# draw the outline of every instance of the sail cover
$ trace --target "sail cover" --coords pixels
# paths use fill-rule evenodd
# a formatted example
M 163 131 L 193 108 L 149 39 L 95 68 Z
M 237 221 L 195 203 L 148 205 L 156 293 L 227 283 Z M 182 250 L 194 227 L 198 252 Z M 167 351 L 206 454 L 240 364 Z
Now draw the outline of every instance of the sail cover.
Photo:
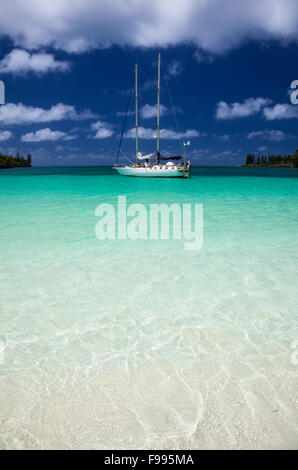
M 181 156 L 162 156 L 159 152 L 159 157 L 158 155 L 159 160 L 165 161 L 166 160 L 179 160 L 183 157 Z
M 159 160 L 165 161 L 172 160 L 179 160 L 183 157 L 181 156 L 163 156 L 159 151 L 157 158 Z M 141 154 L 141 152 L 138 152 L 137 156 L 138 160 L 148 160 L 148 159 L 156 157 L 156 152 L 150 154 L 144 155 Z
M 137 156 L 138 160 L 142 160 L 149 159 L 155 157 L 156 153 L 155 152 L 150 154 L 144 155 L 143 155 L 140 153 L 139 152 Z

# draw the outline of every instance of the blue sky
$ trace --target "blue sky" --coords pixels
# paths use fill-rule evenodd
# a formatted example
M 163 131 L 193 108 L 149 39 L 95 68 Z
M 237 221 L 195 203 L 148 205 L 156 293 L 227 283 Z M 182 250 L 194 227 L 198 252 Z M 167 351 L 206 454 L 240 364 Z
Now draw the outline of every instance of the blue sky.
M 140 66 L 140 147 L 143 152 L 154 152 L 156 120 L 155 114 L 157 61 L 158 51 L 162 53 L 162 132 L 161 151 L 179 153 L 180 140 L 191 139 L 191 159 L 201 165 L 237 165 L 243 162 L 247 152 L 276 153 L 291 153 L 298 147 L 297 132 L 298 108 L 290 102 L 290 83 L 298 78 L 298 10 L 293 0 L 262 0 L 249 2 L 225 0 L 190 1 L 185 10 L 177 0 L 144 1 L 120 0 L 110 3 L 78 0 L 52 1 L 50 6 L 31 0 L 26 2 L 1 0 L 0 37 L 0 78 L 6 85 L 6 104 L 0 106 L 0 151 L 8 153 L 32 153 L 34 165 L 86 165 L 113 164 L 120 134 L 135 62 Z M 134 129 L 133 100 L 123 147 L 125 154 L 133 159 L 134 147 Z M 178 124 L 177 130 L 167 90 L 167 82 L 174 102 Z

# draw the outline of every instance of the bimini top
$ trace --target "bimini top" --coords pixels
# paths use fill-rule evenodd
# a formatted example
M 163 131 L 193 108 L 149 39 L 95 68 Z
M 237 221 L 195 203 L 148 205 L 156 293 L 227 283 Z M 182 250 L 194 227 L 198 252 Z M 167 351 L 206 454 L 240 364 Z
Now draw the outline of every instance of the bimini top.
M 165 156 L 161 155 L 160 151 L 158 154 L 158 159 L 163 161 L 172 160 L 179 160 L 183 157 L 181 156 Z

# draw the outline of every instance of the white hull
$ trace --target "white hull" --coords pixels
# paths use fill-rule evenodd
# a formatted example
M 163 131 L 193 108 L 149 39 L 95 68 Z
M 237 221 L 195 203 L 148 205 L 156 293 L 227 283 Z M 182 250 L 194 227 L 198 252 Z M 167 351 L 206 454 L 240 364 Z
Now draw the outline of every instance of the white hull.
M 113 167 L 119 174 L 124 176 L 143 177 L 150 177 L 173 178 L 189 178 L 189 170 L 175 167 L 176 168 L 170 168 L 165 166 L 161 167 L 152 167 L 148 168 L 144 167 L 136 167 L 125 166 L 121 167 Z

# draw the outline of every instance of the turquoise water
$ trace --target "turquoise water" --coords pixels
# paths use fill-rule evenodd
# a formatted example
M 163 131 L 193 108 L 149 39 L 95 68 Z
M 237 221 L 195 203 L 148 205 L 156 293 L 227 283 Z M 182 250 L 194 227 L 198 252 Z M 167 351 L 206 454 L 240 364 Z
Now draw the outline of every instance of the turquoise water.
M 104 167 L 42 168 L 6 170 L 0 171 L 0 340 L 5 347 L 3 362 L 0 366 L 0 448 L 298 448 L 297 380 L 298 366 L 291 362 L 292 342 L 298 339 L 297 320 L 298 288 L 298 171 L 289 169 L 210 168 L 196 167 L 190 180 L 125 178 Z M 127 203 L 198 203 L 204 205 L 204 245 L 200 251 L 185 251 L 181 240 L 98 240 L 95 235 L 95 209 L 101 202 L 116 204 L 118 195 L 127 195 Z

